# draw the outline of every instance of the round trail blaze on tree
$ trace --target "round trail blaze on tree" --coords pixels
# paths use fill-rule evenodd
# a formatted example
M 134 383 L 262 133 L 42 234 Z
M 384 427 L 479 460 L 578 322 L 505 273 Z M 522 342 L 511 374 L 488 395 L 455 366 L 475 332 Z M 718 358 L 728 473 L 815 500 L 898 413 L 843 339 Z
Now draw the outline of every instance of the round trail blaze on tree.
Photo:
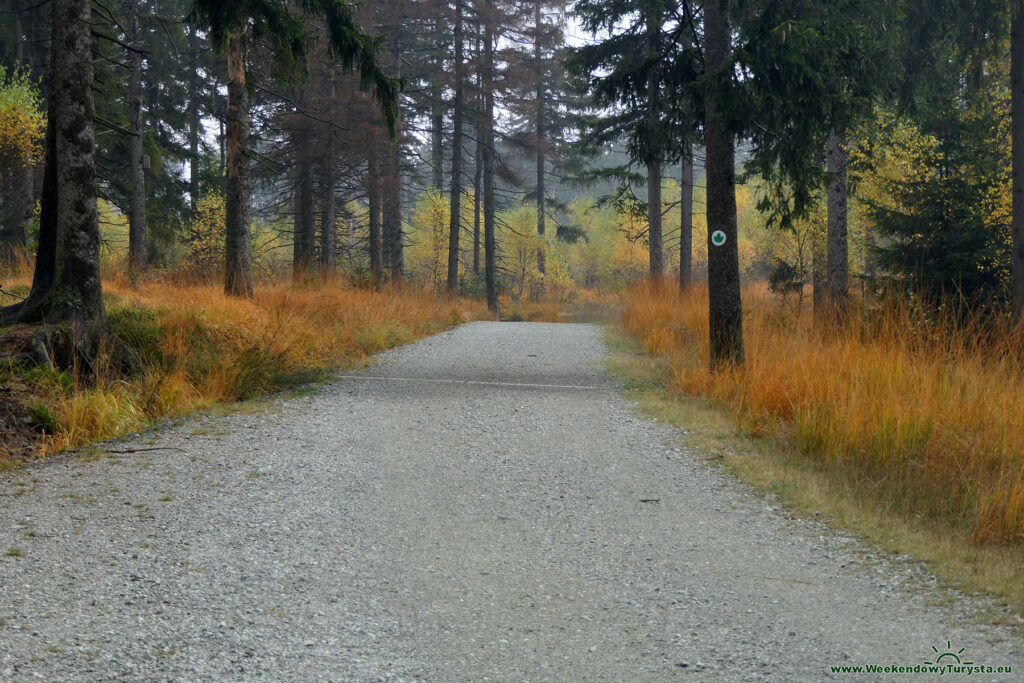
M 706 99 L 706 148 L 709 312 L 711 366 L 713 370 L 741 364 L 744 360 L 735 188 L 734 143 L 731 130 L 720 110 L 718 99 L 728 85 L 732 65 L 730 42 L 731 37 L 729 21 L 719 6 L 713 0 L 705 5 L 705 42 L 709 89 Z

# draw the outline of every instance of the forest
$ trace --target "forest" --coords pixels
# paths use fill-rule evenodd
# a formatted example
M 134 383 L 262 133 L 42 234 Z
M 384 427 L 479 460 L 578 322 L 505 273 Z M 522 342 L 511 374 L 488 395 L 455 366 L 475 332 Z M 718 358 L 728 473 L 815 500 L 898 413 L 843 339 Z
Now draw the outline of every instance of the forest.
M 612 320 L 657 362 L 659 382 L 675 395 L 694 397 L 726 413 L 744 435 L 785 443 L 806 465 L 895 514 L 939 525 L 974 547 L 1024 548 L 1024 25 L 1024 0 L 694 0 L 110 0 L 6 0 L 0 13 L 0 460 L 8 464 L 106 439 L 160 420 L 310 382 L 378 351 L 472 320 Z

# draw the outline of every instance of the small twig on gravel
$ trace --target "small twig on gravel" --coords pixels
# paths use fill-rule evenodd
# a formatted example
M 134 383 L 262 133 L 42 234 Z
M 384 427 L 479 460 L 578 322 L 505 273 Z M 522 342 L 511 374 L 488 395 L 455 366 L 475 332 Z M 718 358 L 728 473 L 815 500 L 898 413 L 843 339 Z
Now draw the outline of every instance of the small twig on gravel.
M 118 450 L 108 450 L 105 452 L 112 454 L 127 454 L 143 452 L 160 451 L 167 450 L 185 453 L 183 449 L 175 447 L 154 447 L 152 448 L 126 449 Z

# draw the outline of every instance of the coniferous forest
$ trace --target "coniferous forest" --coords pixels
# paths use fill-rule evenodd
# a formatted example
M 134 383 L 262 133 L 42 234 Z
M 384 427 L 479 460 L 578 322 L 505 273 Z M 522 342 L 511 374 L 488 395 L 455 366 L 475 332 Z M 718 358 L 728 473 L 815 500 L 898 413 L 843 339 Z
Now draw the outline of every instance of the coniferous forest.
M 1019 561 L 1024 542 L 1024 7 L 1024 0 L 448 0 L 5 0 L 0 11 L 0 402 L 0 463 L 9 464 L 106 439 L 161 420 L 315 381 L 374 353 L 472 320 L 605 321 L 639 346 L 661 391 L 726 415 L 737 434 L 786 449 L 788 461 L 900 520 L 923 520 L 974 550 L 997 547 Z M 1024 605 L 1022 589 L 994 579 L 984 586 Z

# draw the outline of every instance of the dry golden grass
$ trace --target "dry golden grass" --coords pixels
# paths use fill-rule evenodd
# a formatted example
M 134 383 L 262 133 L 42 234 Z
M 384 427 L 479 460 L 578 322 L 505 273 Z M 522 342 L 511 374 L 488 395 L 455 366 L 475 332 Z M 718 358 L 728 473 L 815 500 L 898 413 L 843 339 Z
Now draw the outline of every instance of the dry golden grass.
M 468 319 L 486 316 L 486 309 L 478 303 L 464 300 L 449 302 L 430 293 L 401 289 L 365 290 L 334 282 L 311 285 L 273 284 L 260 286 L 253 301 L 226 297 L 218 284 L 147 281 L 132 287 L 120 276 L 104 282 L 108 313 L 114 331 L 143 359 L 144 372 L 128 379 L 100 367 L 94 378 L 84 379 L 70 374 L 35 368 L 22 376 L 33 397 L 33 411 L 49 435 L 41 448 L 45 453 L 64 450 L 132 431 L 158 420 L 181 415 L 219 403 L 241 400 L 314 380 L 335 368 L 350 367 L 369 354 L 438 332 Z
M 744 318 L 747 364 L 735 372 L 708 372 L 707 292 L 697 289 L 683 295 L 670 286 L 644 284 L 628 292 L 622 319 L 625 330 L 644 343 L 649 353 L 666 358 L 670 385 L 682 393 L 706 398 L 730 409 L 748 435 L 776 437 L 795 446 L 805 459 L 834 480 L 895 513 L 926 518 L 970 537 L 975 544 L 1020 545 L 1024 540 L 1024 354 L 1020 331 L 981 320 L 955 320 L 948 312 L 930 316 L 909 306 L 894 305 L 856 319 L 839 331 L 835 326 L 815 327 L 806 314 L 799 319 L 781 312 L 777 301 L 759 287 L 744 290 Z

